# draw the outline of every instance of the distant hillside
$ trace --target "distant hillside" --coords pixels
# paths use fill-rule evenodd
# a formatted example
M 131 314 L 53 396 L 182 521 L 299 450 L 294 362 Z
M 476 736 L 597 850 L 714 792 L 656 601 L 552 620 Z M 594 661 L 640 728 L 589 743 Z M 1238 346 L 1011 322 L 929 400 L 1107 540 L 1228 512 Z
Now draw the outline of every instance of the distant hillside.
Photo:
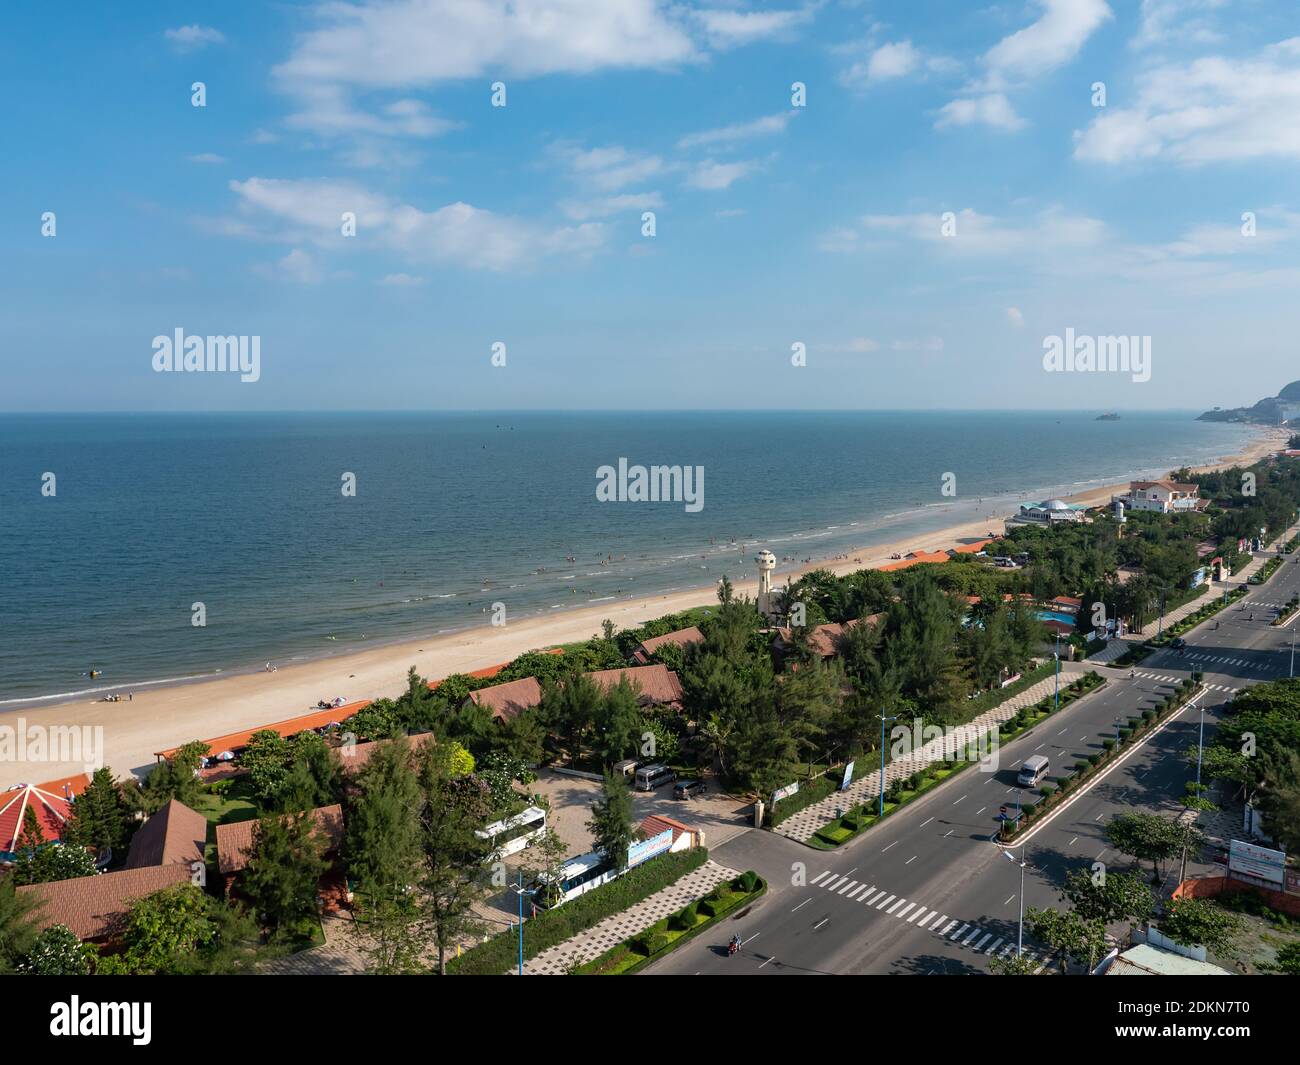
M 1198 420 L 1225 422 L 1243 422 L 1272 425 L 1281 425 L 1290 420 L 1300 420 L 1300 381 L 1294 381 L 1282 388 L 1277 396 L 1262 399 L 1250 407 L 1224 409 L 1216 408 L 1200 415 Z

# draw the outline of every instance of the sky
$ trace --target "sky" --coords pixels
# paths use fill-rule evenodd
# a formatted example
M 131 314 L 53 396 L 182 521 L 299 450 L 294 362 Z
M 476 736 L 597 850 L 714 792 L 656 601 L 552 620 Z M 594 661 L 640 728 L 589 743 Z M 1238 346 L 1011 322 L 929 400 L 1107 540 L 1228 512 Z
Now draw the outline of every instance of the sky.
M 950 0 L 667 3 L 660 0 L 369 0 L 322 3 L 223 3 L 8 5 L 0 58 L 0 292 L 0 411 L 438 409 L 1169 409 L 1250 404 L 1300 375 L 1297 359 L 1300 210 L 1300 10 L 1289 0 L 1036 0 L 988 5 Z M 184 334 L 259 337 L 260 375 L 155 372 L 153 339 Z M 1044 344 L 1065 334 L 1150 337 L 1149 380 L 1121 372 L 1048 372 Z

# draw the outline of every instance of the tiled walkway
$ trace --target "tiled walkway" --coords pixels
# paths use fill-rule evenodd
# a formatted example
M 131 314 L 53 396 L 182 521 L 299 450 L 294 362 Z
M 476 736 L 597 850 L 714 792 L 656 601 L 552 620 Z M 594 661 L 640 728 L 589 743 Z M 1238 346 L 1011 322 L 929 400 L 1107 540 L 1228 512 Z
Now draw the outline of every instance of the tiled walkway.
M 718 883 L 735 878 L 739 873 L 709 860 L 702 866 L 625 911 L 607 918 L 591 928 L 545 951 L 524 963 L 525 975 L 563 975 L 573 967 L 598 957 L 622 941 L 636 935 L 663 918 L 710 892 Z
M 957 750 L 962 749 L 1010 718 L 1022 707 L 1036 702 L 1055 691 L 1056 678 L 1052 676 L 1011 697 L 967 724 L 956 728 L 950 736 L 932 740 L 914 752 L 887 765 L 885 771 L 886 787 L 896 779 L 903 778 Z M 772 830 L 800 842 L 806 842 L 820 828 L 835 818 L 837 809 L 847 810 L 879 795 L 881 771 L 877 768 L 853 782 L 846 791 L 834 793 L 783 820 Z M 1062 686 L 1091 667 L 1088 663 L 1067 663 L 1062 664 Z

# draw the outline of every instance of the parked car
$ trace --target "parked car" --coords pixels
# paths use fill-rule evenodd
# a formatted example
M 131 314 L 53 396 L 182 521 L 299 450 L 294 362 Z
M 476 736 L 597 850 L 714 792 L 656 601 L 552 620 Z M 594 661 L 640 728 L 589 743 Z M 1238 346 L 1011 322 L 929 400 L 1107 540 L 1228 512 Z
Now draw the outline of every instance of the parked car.
M 678 781 L 673 790 L 673 798 L 678 799 L 688 799 L 703 794 L 707 791 L 707 784 L 702 780 L 696 779 Z
M 1186 640 L 1182 637 L 1177 637 L 1172 642 L 1171 646 L 1175 649 L 1181 650 L 1187 646 Z

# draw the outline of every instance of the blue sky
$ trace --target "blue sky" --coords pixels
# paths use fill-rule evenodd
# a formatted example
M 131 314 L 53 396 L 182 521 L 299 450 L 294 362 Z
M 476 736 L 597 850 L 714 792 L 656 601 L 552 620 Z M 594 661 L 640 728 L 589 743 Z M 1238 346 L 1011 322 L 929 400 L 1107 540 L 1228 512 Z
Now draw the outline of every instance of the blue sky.
M 0 410 L 693 408 L 1167 408 L 1250 403 L 1296 377 L 1300 18 L 1293 3 L 1250 0 L 1036 0 L 990 5 L 957 2 L 663 3 L 650 0 L 390 1 L 314 4 L 74 5 L 54 23 L 43 4 L 9 8 L 0 61 L 5 152 L 0 157 L 0 339 L 5 355 Z M 261 336 L 262 378 L 152 372 L 152 338 L 180 327 L 188 333 Z M 1043 372 L 1043 339 L 1066 332 L 1151 336 L 1152 379 Z M 340 235 L 342 212 L 357 214 L 357 235 Z M 57 236 L 41 236 L 42 213 L 55 212 Z M 792 107 L 791 83 L 806 85 L 806 107 Z M 505 82 L 506 107 L 492 107 L 492 83 Z M 506 366 L 489 364 L 495 341 L 506 343 Z M 807 366 L 791 366 L 793 343 L 806 344 Z M 206 85 L 206 107 L 191 106 L 193 82 Z M 656 236 L 641 235 L 645 210 L 656 214 Z M 1255 235 L 1242 234 L 1242 213 L 1255 213 Z M 1093 106 L 1095 82 L 1105 83 L 1106 106 Z

